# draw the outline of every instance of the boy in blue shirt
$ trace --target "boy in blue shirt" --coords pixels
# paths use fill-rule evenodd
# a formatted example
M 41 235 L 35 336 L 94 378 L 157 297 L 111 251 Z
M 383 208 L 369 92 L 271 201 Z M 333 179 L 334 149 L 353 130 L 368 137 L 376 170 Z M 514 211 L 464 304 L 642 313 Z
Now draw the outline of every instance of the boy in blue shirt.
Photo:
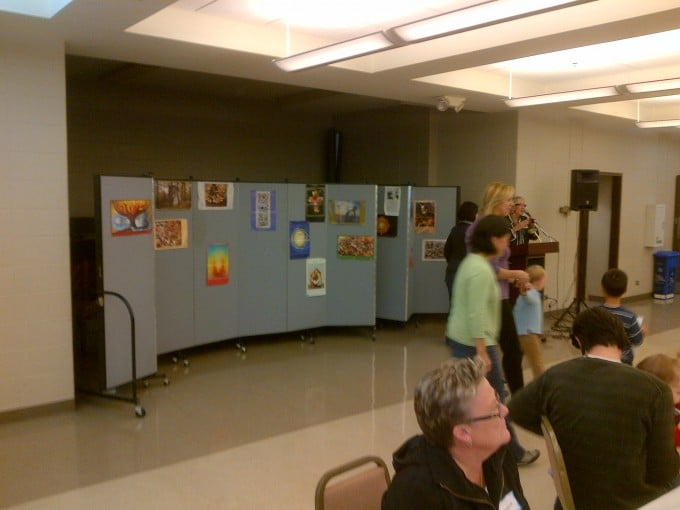
M 626 332 L 631 342 L 632 346 L 622 352 L 621 362 L 632 365 L 634 356 L 633 346 L 640 346 L 643 342 L 646 330 L 641 324 L 642 322 L 633 311 L 621 306 L 621 299 L 627 289 L 627 277 L 626 273 L 619 269 L 610 269 L 602 275 L 601 284 L 605 297 L 602 307 L 619 318 L 623 324 Z
M 529 286 L 526 292 L 519 295 L 513 309 L 513 313 L 521 348 L 531 367 L 534 379 L 541 375 L 545 370 L 542 354 L 542 349 L 540 337 L 543 333 L 543 301 L 541 291 L 545 288 L 546 273 L 543 267 L 539 265 L 530 265 L 526 270 L 529 276 Z

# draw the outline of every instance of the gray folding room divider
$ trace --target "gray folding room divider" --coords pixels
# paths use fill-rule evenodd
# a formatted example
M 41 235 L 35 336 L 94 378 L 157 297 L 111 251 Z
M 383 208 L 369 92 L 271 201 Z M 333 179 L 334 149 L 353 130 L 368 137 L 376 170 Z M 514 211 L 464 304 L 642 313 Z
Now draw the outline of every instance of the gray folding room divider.
M 139 377 L 156 372 L 156 354 L 169 353 L 216 341 L 265 334 L 298 331 L 325 326 L 374 326 L 376 313 L 376 211 L 377 185 L 319 184 L 324 200 L 320 221 L 306 219 L 309 188 L 306 184 L 270 183 L 207 183 L 195 181 L 165 181 L 139 177 L 98 177 L 98 195 L 103 233 L 101 247 L 106 287 L 116 281 L 115 288 L 130 296 L 141 333 L 144 365 L 139 365 Z M 106 366 L 111 365 L 110 387 L 129 381 L 129 374 L 119 366 L 126 353 L 118 330 L 122 321 L 114 304 L 106 299 L 106 343 L 115 345 L 107 352 Z M 220 189 L 229 187 L 229 204 L 223 207 L 198 207 L 211 185 Z M 148 209 L 128 218 L 112 210 L 114 202 L 122 209 L 143 202 Z M 219 278 L 211 278 L 212 250 L 220 253 Z M 161 195 L 169 202 L 164 208 L 153 205 Z M 318 264 L 318 275 L 309 276 L 309 263 Z M 293 256 L 293 244 L 301 242 L 302 255 Z M 112 221 L 118 221 L 120 231 L 111 234 Z M 115 353 L 115 360 L 108 360 L 109 352 Z
M 449 313 L 449 301 L 444 281 L 446 262 L 443 253 L 443 246 L 454 223 L 459 200 L 460 187 L 382 186 L 378 186 L 378 246 L 377 281 L 377 318 L 405 322 L 414 314 Z M 381 222 L 384 222 L 384 232 L 381 232 Z

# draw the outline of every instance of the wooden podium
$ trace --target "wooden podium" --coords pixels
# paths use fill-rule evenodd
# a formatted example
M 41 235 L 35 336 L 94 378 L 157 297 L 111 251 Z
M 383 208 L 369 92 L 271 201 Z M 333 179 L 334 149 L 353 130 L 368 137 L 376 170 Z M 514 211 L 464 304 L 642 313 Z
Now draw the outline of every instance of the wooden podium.
M 544 258 L 546 253 L 557 253 L 559 250 L 559 242 L 530 242 L 526 244 L 510 246 L 511 252 L 509 260 L 509 268 L 513 270 L 520 269 L 524 270 L 529 265 L 536 263 L 544 266 Z

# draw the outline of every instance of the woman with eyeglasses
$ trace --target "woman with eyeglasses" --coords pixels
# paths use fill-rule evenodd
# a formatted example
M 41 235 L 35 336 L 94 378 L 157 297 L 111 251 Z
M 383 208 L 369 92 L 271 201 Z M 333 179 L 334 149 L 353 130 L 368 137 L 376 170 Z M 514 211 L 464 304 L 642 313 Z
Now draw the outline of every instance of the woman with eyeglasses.
M 395 475 L 382 500 L 382 510 L 466 510 L 498 508 L 529 509 L 520 481 L 517 466 L 506 445 L 511 438 L 504 419 L 508 412 L 485 377 L 485 364 L 479 357 L 449 360 L 433 371 L 425 375 L 416 386 L 414 394 L 414 407 L 417 420 L 423 434 L 411 438 L 396 451 L 393 457 Z
M 524 197 L 518 196 L 513 197 L 513 205 L 508 215 L 509 227 L 511 231 L 511 245 L 523 245 L 529 242 L 529 240 L 534 240 L 538 239 L 538 233 L 534 224 L 534 219 L 526 210 L 527 205 Z

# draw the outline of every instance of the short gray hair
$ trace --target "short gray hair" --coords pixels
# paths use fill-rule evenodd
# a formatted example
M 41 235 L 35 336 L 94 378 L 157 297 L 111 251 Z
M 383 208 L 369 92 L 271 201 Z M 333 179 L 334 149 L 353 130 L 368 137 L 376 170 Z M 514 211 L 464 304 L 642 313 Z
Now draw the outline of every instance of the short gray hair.
M 443 448 L 449 448 L 453 441 L 452 428 L 456 425 L 464 422 L 469 419 L 471 402 L 476 395 L 478 386 L 485 376 L 484 362 L 478 357 L 473 358 L 450 359 L 443 363 L 439 368 L 428 373 L 416 385 L 414 397 L 414 405 L 417 421 L 426 438 L 435 444 Z

